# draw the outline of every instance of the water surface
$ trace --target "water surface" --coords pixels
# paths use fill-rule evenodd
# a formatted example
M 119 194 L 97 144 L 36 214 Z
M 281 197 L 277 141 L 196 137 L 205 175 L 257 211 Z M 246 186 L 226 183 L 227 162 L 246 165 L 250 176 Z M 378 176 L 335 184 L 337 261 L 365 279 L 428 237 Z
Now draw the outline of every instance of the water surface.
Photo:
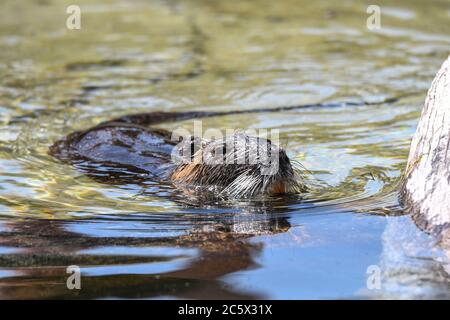
M 438 68 L 449 53 L 450 1 L 381 1 L 382 29 L 373 32 L 366 28 L 366 4 L 359 1 L 200 1 L 140 1 L 77 1 L 82 11 L 82 30 L 67 30 L 65 9 L 73 1 L 55 0 L 18 1 L 3 0 L 0 21 L 0 298 L 307 298 L 449 298 L 450 288 L 443 255 L 430 237 L 420 231 L 398 205 L 396 192 L 426 92 Z M 50 144 L 70 132 L 87 128 L 113 117 L 145 111 L 234 110 L 342 101 L 370 104 L 300 109 L 277 113 L 263 113 L 209 118 L 203 121 L 204 128 L 279 129 L 281 142 L 290 156 L 304 164 L 323 185 L 300 198 L 199 206 L 176 198 L 172 187 L 153 182 L 123 185 L 101 184 L 46 154 Z M 77 264 L 82 269 L 82 290 L 68 290 L 66 267 Z M 376 266 L 382 271 L 382 287 L 378 290 L 367 290 L 368 267 Z M 180 127 L 192 130 L 193 121 L 164 125 L 168 130 Z M 394 103 L 382 103 L 392 97 L 403 97 Z

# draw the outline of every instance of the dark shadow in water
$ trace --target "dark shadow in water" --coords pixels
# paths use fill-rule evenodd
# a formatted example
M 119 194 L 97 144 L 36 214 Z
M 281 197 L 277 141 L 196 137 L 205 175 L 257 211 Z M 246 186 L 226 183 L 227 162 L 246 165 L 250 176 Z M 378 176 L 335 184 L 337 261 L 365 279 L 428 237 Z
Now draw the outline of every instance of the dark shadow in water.
M 81 221 L 30 220 L 4 223 L 0 236 L 0 269 L 12 271 L 12 275 L 5 274 L 0 280 L 0 298 L 7 299 L 103 298 L 113 297 L 128 298 L 148 298 L 164 296 L 199 299 L 255 299 L 264 297 L 254 293 L 236 292 L 221 281 L 221 277 L 239 271 L 257 267 L 254 258 L 262 249 L 261 245 L 246 242 L 253 234 L 286 232 L 291 227 L 286 219 L 273 216 L 267 219 L 216 222 L 208 226 L 201 223 L 190 222 L 187 232 L 177 236 L 147 237 L 111 237 L 95 236 L 74 232 L 72 227 Z M 77 265 L 81 267 L 81 290 L 67 290 L 66 282 L 70 274 L 65 273 L 68 265 Z M 148 249 L 161 248 L 168 251 L 175 249 L 180 251 L 172 256 L 164 254 L 126 254 L 134 249 Z M 153 266 L 166 263 L 166 271 L 145 273 Z M 125 248 L 124 253 L 118 255 L 113 253 L 115 248 Z M 95 249 L 104 248 L 103 254 L 95 254 Z M 133 266 L 142 266 L 139 272 L 133 272 Z M 196 250 L 196 254 L 186 254 L 183 250 L 189 253 Z M 114 271 L 117 266 L 121 268 L 120 272 Z M 100 272 L 95 273 L 96 267 L 100 267 Z M 176 262 L 185 259 L 182 265 Z M 2 248 L 7 249 L 6 253 L 1 252 Z M 95 271 L 84 273 L 85 270 Z M 133 236 L 133 230 L 128 233 Z

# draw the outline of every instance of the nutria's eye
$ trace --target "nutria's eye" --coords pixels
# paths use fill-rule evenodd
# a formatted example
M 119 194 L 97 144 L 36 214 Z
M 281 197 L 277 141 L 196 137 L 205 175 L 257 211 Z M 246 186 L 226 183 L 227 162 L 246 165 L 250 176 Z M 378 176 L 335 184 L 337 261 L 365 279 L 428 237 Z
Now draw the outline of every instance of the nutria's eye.
M 193 161 L 195 152 L 195 140 L 193 136 L 191 138 L 191 149 L 190 160 Z

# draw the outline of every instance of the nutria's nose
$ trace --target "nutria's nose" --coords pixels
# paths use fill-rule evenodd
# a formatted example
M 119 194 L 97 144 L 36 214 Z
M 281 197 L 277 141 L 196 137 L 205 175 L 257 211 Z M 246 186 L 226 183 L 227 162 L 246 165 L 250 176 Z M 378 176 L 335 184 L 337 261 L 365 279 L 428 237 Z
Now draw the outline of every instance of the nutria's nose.
M 271 194 L 275 195 L 279 194 L 283 194 L 286 193 L 286 186 L 285 182 L 281 181 L 277 183 L 276 183 L 269 192 Z

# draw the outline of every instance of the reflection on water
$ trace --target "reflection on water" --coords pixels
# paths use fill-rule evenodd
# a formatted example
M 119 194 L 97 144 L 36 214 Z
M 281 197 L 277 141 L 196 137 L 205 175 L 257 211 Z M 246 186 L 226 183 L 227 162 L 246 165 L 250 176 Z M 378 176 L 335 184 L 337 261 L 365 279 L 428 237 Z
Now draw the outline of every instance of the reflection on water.
M 450 39 L 448 32 L 450 2 L 382 1 L 382 29 L 373 33 L 366 29 L 366 7 L 356 0 L 338 4 L 327 1 L 302 2 L 294 1 L 147 1 L 135 0 L 77 1 L 82 9 L 82 30 L 72 31 L 65 29 L 65 9 L 70 1 L 3 1 L 0 16 L 0 298 L 105 298 L 109 297 L 144 298 L 296 298 L 449 297 L 447 256 L 403 214 L 396 201 L 396 190 L 426 91 L 438 67 L 448 54 Z M 204 128 L 279 128 L 281 141 L 291 157 L 302 162 L 322 184 L 303 197 L 258 202 L 200 204 L 179 198 L 171 186 L 149 181 L 115 185 L 100 183 L 47 155 L 48 146 L 66 134 L 123 114 L 159 110 L 171 111 L 248 109 L 334 101 L 374 102 L 405 95 L 397 102 L 372 105 L 298 109 L 277 113 L 245 114 L 204 119 Z M 66 267 L 78 264 L 82 269 L 82 291 L 66 289 Z M 383 288 L 375 292 L 366 289 L 367 269 L 372 264 L 382 268 Z M 164 125 L 169 130 L 180 126 L 192 131 L 192 120 Z
M 1 246 L 22 247 L 22 251 L 10 250 L 1 255 L 0 262 L 3 268 L 16 271 L 11 274 L 6 273 L 2 277 L 2 297 L 15 298 L 86 298 L 119 297 L 133 298 L 142 297 L 157 297 L 161 295 L 190 298 L 257 298 L 258 294 L 249 294 L 238 292 L 220 280 L 222 276 L 255 267 L 254 255 L 261 251 L 261 245 L 248 243 L 244 241 L 252 235 L 245 230 L 274 233 L 283 232 L 289 229 L 289 223 L 283 218 L 272 217 L 262 221 L 249 220 L 201 223 L 193 224 L 184 230 L 183 235 L 160 234 L 152 235 L 151 231 L 141 228 L 150 234 L 141 234 L 136 226 L 145 222 L 128 220 L 111 223 L 107 221 L 82 221 L 91 226 L 78 233 L 72 221 L 48 220 L 32 220 L 15 223 L 5 223 L 6 231 L 2 233 Z M 66 289 L 66 268 L 70 265 L 82 265 L 82 290 L 74 292 Z M 235 228 L 243 232 L 230 231 Z

